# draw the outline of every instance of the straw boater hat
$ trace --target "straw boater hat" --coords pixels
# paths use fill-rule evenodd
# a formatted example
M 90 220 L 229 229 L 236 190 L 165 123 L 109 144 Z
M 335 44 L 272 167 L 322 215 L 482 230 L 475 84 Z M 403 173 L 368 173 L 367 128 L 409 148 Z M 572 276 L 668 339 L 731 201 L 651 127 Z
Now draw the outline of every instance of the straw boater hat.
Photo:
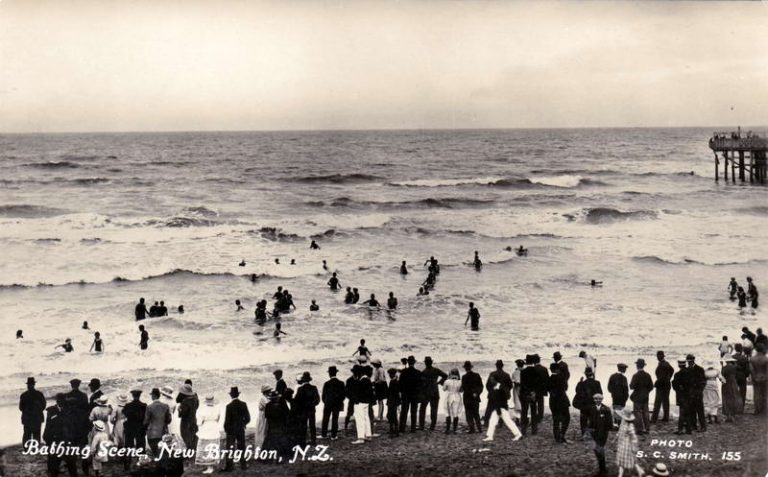
M 376 358 L 375 358 L 371 360 L 371 364 L 376 364 L 381 365 L 382 363 L 380 359 Z
M 120 404 L 124 404 L 128 402 L 128 398 L 127 395 L 123 394 L 121 394 L 116 397 L 116 401 Z
M 173 442 L 174 440 L 173 436 L 170 434 L 166 434 L 162 436 L 162 442 L 169 444 Z
M 106 395 L 102 395 L 97 398 L 97 403 L 100 404 L 105 404 L 108 402 L 108 398 Z
M 633 412 L 631 408 L 627 406 L 622 409 L 620 416 L 623 420 L 628 421 L 634 421 L 635 417 Z
M 160 393 L 164 396 L 168 398 L 173 398 L 173 388 L 170 386 L 164 386 L 160 388 Z
M 213 395 L 210 395 L 205 397 L 205 404 L 208 405 L 213 405 L 215 400 Z
M 666 465 L 662 463 L 657 463 L 653 469 L 652 470 L 652 474 L 656 476 L 665 477 L 669 476 L 670 475 L 669 470 L 668 470 Z
M 270 385 L 263 385 L 261 388 L 262 395 L 263 394 L 270 393 L 274 390 L 273 389 Z
M 95 428 L 100 431 L 104 431 L 105 430 L 105 426 L 103 422 L 99 420 L 95 420 L 93 425 L 94 425 Z

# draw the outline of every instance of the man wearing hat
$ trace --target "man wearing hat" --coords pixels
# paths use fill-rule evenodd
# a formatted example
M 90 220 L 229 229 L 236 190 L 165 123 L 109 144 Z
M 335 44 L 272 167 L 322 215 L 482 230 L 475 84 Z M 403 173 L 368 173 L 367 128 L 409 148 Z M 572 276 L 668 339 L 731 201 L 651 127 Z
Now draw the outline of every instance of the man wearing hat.
M 561 369 L 557 362 L 550 363 L 550 369 L 552 373 L 549 377 L 548 388 L 550 392 L 549 406 L 552 414 L 553 428 L 554 439 L 556 443 L 567 443 L 565 436 L 570 420 L 570 411 L 569 413 L 570 401 L 566 395 L 567 385 L 564 375 L 561 374 Z
M 682 434 L 685 427 L 685 434 L 691 434 L 692 424 L 692 416 L 690 410 L 690 396 L 691 390 L 689 374 L 687 367 L 687 361 L 684 357 L 677 360 L 678 370 L 675 374 L 672 381 L 672 386 L 675 392 L 676 403 L 679 407 L 679 414 L 677 430 L 675 434 Z
M 158 457 L 158 445 L 163 435 L 167 433 L 168 426 L 172 419 L 169 406 L 160 400 L 161 394 L 159 388 L 153 388 L 150 395 L 153 401 L 147 406 L 143 423 L 146 429 L 147 440 L 150 448 L 154 456 Z
M 225 409 L 224 429 L 226 436 L 226 445 L 230 452 L 236 448 L 241 451 L 245 451 L 245 430 L 246 426 L 251 420 L 247 404 L 239 400 L 239 392 L 238 387 L 231 387 L 229 394 L 232 399 Z M 228 453 L 224 471 L 233 471 L 233 457 Z M 247 468 L 247 462 L 244 457 L 240 457 L 240 462 L 242 470 Z
M 191 380 L 180 387 L 177 397 L 178 407 L 178 413 L 180 421 L 179 430 L 182 439 L 187 449 L 195 449 L 197 442 L 196 434 L 198 430 L 196 414 L 200 404 L 198 396 L 193 390 Z
M 66 413 L 64 409 L 65 405 L 65 395 L 60 393 L 55 396 L 56 403 L 46 409 L 47 419 L 43 436 L 45 443 L 51 447 L 57 444 L 67 446 L 71 444 L 74 433 L 71 416 Z M 69 476 L 77 476 L 77 461 L 76 456 L 67 455 L 61 456 L 54 452 L 50 452 L 47 457 L 47 467 L 48 475 L 52 477 L 58 477 L 60 470 L 61 461 L 64 461 L 68 471 Z
M 278 369 L 273 372 L 276 382 L 274 388 L 277 393 L 281 396 L 285 397 L 285 394 L 288 388 L 287 384 L 283 378 L 283 371 L 280 369 Z
M 610 376 L 608 384 L 608 391 L 611 395 L 612 399 L 612 406 L 614 413 L 614 419 L 615 427 L 617 427 L 620 421 L 620 417 L 618 413 L 624 408 L 629 397 L 629 388 L 627 379 L 625 373 L 627 369 L 627 365 L 623 363 L 618 363 L 617 366 L 618 371 Z
M 463 401 L 467 423 L 469 428 L 468 433 L 474 433 L 476 428 L 478 433 L 482 431 L 479 413 L 480 395 L 483 390 L 483 381 L 479 374 L 472 370 L 473 367 L 471 361 L 465 361 L 464 365 L 465 373 L 461 380 L 462 382 L 461 389 L 463 393 Z
M 126 418 L 123 426 L 124 434 L 125 447 L 130 449 L 143 450 L 145 447 L 145 433 L 144 418 L 146 413 L 147 405 L 140 400 L 142 392 L 140 389 L 134 389 L 130 391 L 133 400 L 123 407 L 123 414 Z M 129 470 L 131 457 L 126 456 L 124 460 L 124 469 Z
M 665 360 L 665 353 L 662 351 L 658 351 L 657 354 L 658 365 L 655 371 L 656 378 L 655 387 L 655 397 L 652 415 L 651 416 L 651 423 L 656 423 L 659 415 L 659 411 L 663 409 L 663 413 L 662 422 L 668 422 L 669 418 L 669 396 L 671 389 L 671 380 L 674 374 L 674 370 L 670 364 Z
M 533 368 L 536 372 L 536 387 L 535 391 L 536 405 L 536 412 L 535 416 L 536 422 L 536 426 L 542 422 L 544 413 L 544 397 L 548 394 L 549 372 L 541 363 L 541 357 L 537 354 L 533 354 L 534 366 Z
M 71 419 L 73 432 L 72 441 L 73 445 L 83 448 L 88 445 L 88 435 L 92 427 L 92 423 L 89 419 L 90 410 L 87 395 L 79 389 L 81 382 L 78 378 L 70 380 L 71 391 L 65 394 L 65 404 L 64 409 Z M 82 459 L 81 462 L 84 473 L 88 474 L 89 466 L 87 459 Z
M 331 426 L 331 440 L 337 439 L 339 414 L 343 409 L 345 396 L 345 386 L 343 382 L 337 378 L 338 370 L 336 366 L 330 366 L 328 369 L 329 380 L 324 383 L 321 398 L 324 405 L 321 429 L 321 434 L 322 438 L 326 438 L 328 434 L 329 419 Z
M 575 393 L 572 403 L 574 407 L 580 410 L 580 431 L 583 435 L 587 428 L 589 413 L 593 404 L 593 397 L 596 393 L 602 395 L 602 388 L 601 383 L 594 378 L 594 369 L 585 367 L 584 376 L 576 386 Z
M 752 377 L 753 389 L 753 398 L 755 406 L 754 414 L 764 414 L 768 405 L 768 357 L 766 357 L 766 348 L 763 343 L 759 343 L 755 347 L 756 354 L 750 358 L 750 373 Z
M 553 355 L 553 359 L 560 369 L 559 373 L 561 376 L 567 383 L 570 377 L 569 367 L 562 359 L 562 354 L 557 350 Z
M 703 400 L 703 395 L 707 380 L 703 368 L 695 363 L 695 356 L 689 353 L 686 357 L 688 365 L 690 384 L 690 397 L 692 421 L 695 428 L 698 419 L 698 432 L 706 432 L 706 421 Z
M 490 373 L 488 378 L 486 381 L 486 389 L 489 393 L 492 390 L 491 385 L 491 379 L 496 383 L 500 384 L 500 390 L 505 393 L 508 399 L 511 397 L 512 383 L 511 375 L 504 371 L 504 362 L 500 359 L 495 362 L 496 370 Z M 492 410 L 489 402 L 486 408 L 483 420 L 487 426 L 493 410 Z
M 608 436 L 613 427 L 613 413 L 608 407 L 602 404 L 603 400 L 603 395 L 599 393 L 592 396 L 593 404 L 589 405 L 586 411 L 588 417 L 586 425 L 587 434 L 584 438 L 589 442 L 593 442 L 594 448 L 593 450 L 598 461 L 599 469 L 598 477 L 603 477 L 607 475 L 606 458 L 605 446 L 607 442 Z
M 44 420 L 43 412 L 47 404 L 45 397 L 41 392 L 35 389 L 36 382 L 34 377 L 28 377 L 26 382 L 27 390 L 20 395 L 19 406 L 21 413 L 21 421 L 23 425 L 23 435 L 22 444 L 26 444 L 28 440 L 34 440 L 39 442 L 41 438 L 41 427 Z
M 299 419 L 299 437 L 298 441 L 301 446 L 306 445 L 306 440 L 307 430 L 309 430 L 310 438 L 310 445 L 316 446 L 316 407 L 320 402 L 320 396 L 318 392 L 317 387 L 311 384 L 312 378 L 310 373 L 305 371 L 298 381 L 299 385 L 293 400 L 293 406 Z
M 408 367 L 401 372 L 400 379 L 402 398 L 399 432 L 405 432 L 406 424 L 409 412 L 411 417 L 411 425 L 410 432 L 416 432 L 417 407 L 421 391 L 422 381 L 421 371 L 415 368 L 416 358 L 412 355 L 407 358 Z
M 425 368 L 422 372 L 422 398 L 420 403 L 419 416 L 419 430 L 425 430 L 426 410 L 428 404 L 430 407 L 430 424 L 429 428 L 432 432 L 436 427 L 439 399 L 440 399 L 439 388 L 447 378 L 447 374 L 438 368 L 432 366 L 433 362 L 432 358 L 428 356 L 424 359 Z
M 91 395 L 89 397 L 89 410 L 92 410 L 97 404 L 98 399 L 103 395 L 103 393 L 100 388 L 101 388 L 101 384 L 99 378 L 92 378 L 88 385 L 89 390 L 91 391 Z
M 636 362 L 637 371 L 633 376 L 630 382 L 630 388 L 632 391 L 630 398 L 633 403 L 633 409 L 637 418 L 636 425 L 637 435 L 648 434 L 650 429 L 649 408 L 648 410 L 649 396 L 650 392 L 654 389 L 652 379 L 648 373 L 644 370 L 646 363 L 643 358 L 639 358 Z
M 536 392 L 539 386 L 538 381 L 538 373 L 534 367 L 535 361 L 534 355 L 528 353 L 525 360 L 525 366 L 521 371 L 520 399 L 521 403 L 521 409 L 520 426 L 522 434 L 526 434 L 529 421 L 529 409 L 531 416 L 530 420 L 532 434 L 536 434 L 538 426 Z

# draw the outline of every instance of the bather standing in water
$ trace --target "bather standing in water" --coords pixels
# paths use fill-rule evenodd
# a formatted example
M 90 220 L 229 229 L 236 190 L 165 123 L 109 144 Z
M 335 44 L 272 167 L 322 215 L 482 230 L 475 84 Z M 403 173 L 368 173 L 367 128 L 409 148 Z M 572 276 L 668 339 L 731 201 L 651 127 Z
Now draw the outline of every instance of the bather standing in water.
M 357 304 L 360 298 L 359 292 L 357 288 L 353 288 L 353 299 L 352 303 L 355 304 Z
M 312 299 L 314 300 L 311 300 L 311 304 L 309 307 L 309 311 L 319 311 L 319 305 L 316 304 L 316 300 Z
M 66 338 L 65 343 L 56 346 L 55 348 L 57 348 L 62 347 L 64 351 L 68 353 L 73 351 L 74 349 L 71 343 L 71 339 L 70 338 Z
M 475 268 L 475 269 L 480 270 L 478 269 L 482 268 L 482 262 L 479 256 L 479 255 L 478 251 L 475 251 L 474 254 L 473 264 Z
M 312 250 L 316 250 L 320 249 L 320 247 L 316 242 L 315 240 L 311 240 L 310 249 Z
M 731 277 L 728 287 L 729 289 L 729 297 L 731 301 L 736 300 L 739 286 L 735 278 L 736 277 Z
M 370 299 L 363 302 L 362 304 L 371 307 L 380 307 L 380 303 L 376 300 L 375 295 L 376 294 L 370 294 Z
M 354 299 L 354 295 L 351 287 L 347 287 L 346 290 L 345 300 L 345 304 L 352 304 Z
M 402 263 L 400 267 L 400 274 L 403 275 L 407 275 L 408 273 L 407 267 L 406 265 L 406 261 L 402 261 Z
M 238 299 L 235 300 L 236 308 L 236 313 L 245 309 L 241 304 L 241 301 Z
M 475 307 L 473 302 L 469 302 L 469 309 L 467 317 L 465 321 L 465 328 L 469 321 L 471 326 L 470 325 L 471 330 L 475 331 L 479 331 L 479 323 L 480 315 L 479 310 Z
M 389 310 L 396 310 L 398 305 L 398 299 L 394 297 L 394 293 L 393 292 L 389 292 L 389 297 L 387 301 L 387 306 Z
M 338 280 L 336 272 L 333 272 L 331 277 L 328 282 L 329 287 L 332 291 L 336 291 L 339 289 L 341 285 L 339 280 Z

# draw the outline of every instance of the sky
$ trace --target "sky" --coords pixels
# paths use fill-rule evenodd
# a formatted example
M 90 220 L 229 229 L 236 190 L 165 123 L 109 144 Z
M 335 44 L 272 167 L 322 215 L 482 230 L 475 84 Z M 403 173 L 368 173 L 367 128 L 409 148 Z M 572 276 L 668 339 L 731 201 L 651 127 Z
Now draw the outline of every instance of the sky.
M 768 121 L 768 2 L 734 3 L 704 2 L 618 2 L 384 1 L 174 1 L 0 0 L 0 132 L 385 129 L 585 127 L 656 127 L 730 125 L 765 125 Z

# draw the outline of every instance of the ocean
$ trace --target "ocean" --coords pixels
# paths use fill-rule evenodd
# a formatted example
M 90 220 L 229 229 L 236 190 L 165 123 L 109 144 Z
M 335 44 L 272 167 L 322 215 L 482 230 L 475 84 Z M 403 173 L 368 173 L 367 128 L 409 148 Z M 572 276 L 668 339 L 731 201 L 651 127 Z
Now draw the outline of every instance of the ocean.
M 174 385 L 192 376 L 199 391 L 223 397 L 232 384 L 251 392 L 268 379 L 270 370 L 281 366 L 289 376 L 309 368 L 320 383 L 329 364 L 346 366 L 361 339 L 389 367 L 405 355 L 432 356 L 437 363 L 512 361 L 534 351 L 546 359 L 559 349 L 575 369 L 579 349 L 614 360 L 652 359 L 659 348 L 673 359 L 682 352 L 714 357 L 722 334 L 737 343 L 741 326 L 760 327 L 764 312 L 740 311 L 726 293 L 731 275 L 743 285 L 750 274 L 760 289 L 768 262 L 768 205 L 765 186 L 715 182 L 709 129 L 573 129 L 533 130 L 168 133 L 0 135 L 0 329 L 0 401 L 7 413 L 0 426 L 18 426 L 14 405 L 28 375 L 34 375 L 47 395 L 66 388 L 70 377 L 100 377 L 109 393 L 126 392 L 132 386 Z M 283 317 L 283 340 L 254 334 L 253 310 L 258 299 L 270 298 L 280 284 L 291 291 L 298 310 Z M 323 259 L 344 285 L 359 288 L 363 300 L 373 292 L 383 303 L 391 290 L 400 301 L 393 315 L 343 303 L 343 293 L 329 292 Z M 133 309 L 140 296 L 150 303 L 164 299 L 171 316 L 144 320 L 151 337 L 149 350 L 141 353 Z M 437 286 L 429 296 L 416 296 L 430 255 L 442 264 Z M 463 327 L 470 300 L 481 310 L 480 332 Z M 93 331 L 100 331 L 107 350 L 101 355 L 89 354 Z M 76 351 L 66 354 L 53 348 L 71 337 Z M 485 264 L 479 273 L 470 264 L 476 249 Z M 522 245 L 530 250 L 526 258 L 504 249 Z M 405 259 L 411 272 L 402 278 L 397 271 Z M 235 312 L 234 299 L 240 299 L 247 311 Z M 320 312 L 307 311 L 311 299 L 317 300 Z M 591 279 L 605 282 L 602 288 L 591 288 Z M 15 340 L 15 330 L 23 328 L 24 340 Z M 309 250 L 312 238 L 323 248 Z M 86 319 L 92 331 L 80 329 Z

